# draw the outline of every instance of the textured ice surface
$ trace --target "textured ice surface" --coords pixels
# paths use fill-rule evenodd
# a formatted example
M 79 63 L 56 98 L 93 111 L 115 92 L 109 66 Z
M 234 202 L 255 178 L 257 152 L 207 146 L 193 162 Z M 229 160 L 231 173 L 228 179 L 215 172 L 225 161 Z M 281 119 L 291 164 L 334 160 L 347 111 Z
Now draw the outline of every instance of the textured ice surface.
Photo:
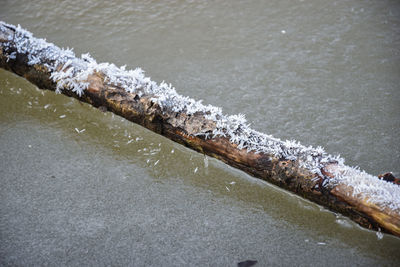
M 396 260 L 396 250 L 389 238 L 384 238 L 378 245 L 375 234 L 355 227 L 351 230 L 339 227 L 330 213 L 301 208 L 308 203 L 274 188 L 250 181 L 240 172 L 233 173 L 210 162 L 210 176 L 200 178 L 201 166 L 196 176 L 192 171 L 187 150 L 177 151 L 172 155 L 168 152 L 175 145 L 167 141 L 165 155 L 155 156 L 151 160 L 162 159 L 156 168 L 163 169 L 162 174 L 150 171 L 145 162 L 146 156 L 139 153 L 133 163 L 128 151 L 122 154 L 111 153 L 107 145 L 112 134 L 105 134 L 99 137 L 74 139 L 75 133 L 68 135 L 68 126 L 50 127 L 36 114 L 30 121 L 17 120 L 10 125 L 1 124 L 0 153 L 0 196 L 1 266 L 24 266 L 28 265 L 75 266 L 110 265 L 133 266 L 237 266 L 237 262 L 250 258 L 258 260 L 259 266 L 270 265 L 294 265 L 299 262 L 309 265 L 345 265 L 351 262 L 366 265 L 392 265 Z M 237 186 L 228 192 L 221 177 L 238 181 Z M 135 146 L 149 145 L 152 141 L 157 142 L 158 137 L 151 134 Z M 201 165 L 202 157 L 198 154 L 195 162 Z M 146 131 L 137 127 L 139 134 L 146 135 Z M 185 160 L 186 166 L 182 168 L 180 160 Z M 97 114 L 90 114 L 89 118 L 98 118 Z M 319 246 L 317 242 L 325 242 L 326 246 Z M 107 122 L 103 121 L 99 125 L 106 126 Z M 78 107 L 82 112 L 86 107 Z

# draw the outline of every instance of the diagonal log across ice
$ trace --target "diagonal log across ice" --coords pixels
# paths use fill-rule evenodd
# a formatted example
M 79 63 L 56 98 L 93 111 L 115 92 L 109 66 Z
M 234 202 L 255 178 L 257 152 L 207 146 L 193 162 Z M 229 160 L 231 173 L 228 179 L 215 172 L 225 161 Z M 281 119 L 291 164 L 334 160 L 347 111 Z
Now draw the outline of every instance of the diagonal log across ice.
M 60 48 L 42 39 L 35 38 L 29 31 L 0 21 L 0 67 L 4 68 L 24 77 L 39 87 L 68 95 L 97 107 L 102 107 L 140 125 L 197 151 L 219 159 L 228 164 L 252 175 L 277 185 L 324 206 L 334 211 L 342 213 L 366 228 L 385 231 L 400 236 L 400 186 L 380 179 L 356 168 L 344 165 L 344 160 L 338 156 L 331 156 L 320 147 L 304 146 L 294 140 L 284 141 L 250 128 L 242 114 L 228 116 L 222 113 L 221 109 L 181 95 L 169 84 L 163 82 L 159 84 L 146 77 L 141 69 L 130 70 L 107 63 L 97 63 L 88 53 L 76 58 L 72 50 Z

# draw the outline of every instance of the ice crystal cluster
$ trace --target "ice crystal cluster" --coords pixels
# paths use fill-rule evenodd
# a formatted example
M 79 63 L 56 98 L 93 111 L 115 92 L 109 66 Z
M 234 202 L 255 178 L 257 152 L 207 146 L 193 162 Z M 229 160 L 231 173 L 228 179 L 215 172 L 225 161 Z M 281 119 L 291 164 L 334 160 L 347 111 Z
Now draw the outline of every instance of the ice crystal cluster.
M 381 180 L 377 177 L 369 174 L 356 168 L 343 165 L 333 171 L 334 178 L 329 182 L 334 183 L 340 183 L 345 184 L 351 186 L 353 190 L 352 194 L 356 196 L 358 195 L 362 198 L 366 197 L 368 202 L 378 204 L 396 211 L 400 213 L 400 186 L 392 183 Z
M 250 128 L 243 114 L 229 116 L 222 113 L 220 108 L 209 105 L 205 105 L 200 101 L 178 94 L 173 86 L 164 82 L 158 84 L 145 76 L 143 71 L 139 68 L 132 70 L 126 70 L 125 66 L 119 67 L 109 63 L 98 63 L 88 54 L 84 54 L 78 59 L 72 50 L 59 48 L 43 39 L 34 38 L 31 33 L 23 29 L 18 24 L 18 27 L 0 22 L 0 27 L 9 27 L 16 33 L 9 37 L 9 41 L 4 47 L 9 48 L 8 59 L 15 60 L 18 53 L 28 55 L 29 65 L 44 64 L 51 73 L 51 78 L 57 85 L 56 92 L 63 90 L 70 90 L 81 96 L 88 87 L 87 79 L 89 75 L 99 71 L 104 74 L 106 83 L 124 88 L 128 92 L 136 94 L 140 97 L 144 95 L 151 96 L 153 101 L 159 105 L 163 110 L 169 110 L 175 112 L 184 112 L 189 115 L 198 114 L 203 114 L 206 119 L 214 121 L 216 126 L 212 131 L 201 131 L 194 134 L 208 139 L 219 137 L 226 137 L 240 149 L 244 149 L 258 153 L 263 153 L 288 160 L 298 161 L 301 167 L 306 168 L 320 177 L 325 177 L 324 185 L 330 184 L 345 183 L 355 188 L 353 194 L 366 194 L 373 197 L 372 202 L 387 205 L 394 209 L 400 210 L 400 187 L 396 185 L 381 180 L 355 168 L 344 166 L 344 160 L 338 156 L 332 156 L 326 153 L 322 147 L 303 146 L 299 142 L 292 140 L 283 141 Z M 321 169 L 329 163 L 337 163 L 343 171 L 336 173 L 335 179 L 329 179 L 321 173 Z

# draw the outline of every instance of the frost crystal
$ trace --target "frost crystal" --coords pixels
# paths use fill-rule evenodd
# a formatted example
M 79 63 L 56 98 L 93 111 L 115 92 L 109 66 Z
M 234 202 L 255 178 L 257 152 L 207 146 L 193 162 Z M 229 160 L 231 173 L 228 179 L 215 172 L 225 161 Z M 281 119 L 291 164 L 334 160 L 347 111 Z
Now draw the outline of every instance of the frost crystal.
M 255 153 L 263 153 L 287 160 L 298 161 L 300 166 L 309 170 L 316 175 L 326 178 L 322 186 L 344 183 L 354 187 L 354 194 L 365 194 L 371 197 L 370 201 L 388 206 L 394 209 L 400 210 L 400 187 L 386 182 L 357 169 L 344 166 L 344 160 L 339 156 L 332 156 L 326 153 L 322 147 L 314 148 L 310 146 L 306 147 L 294 140 L 288 140 L 284 141 L 251 129 L 243 114 L 227 116 L 223 114 L 220 108 L 204 104 L 191 98 L 179 95 L 171 84 L 163 82 L 157 84 L 144 74 L 143 69 L 126 70 L 125 66 L 119 67 L 109 63 L 98 63 L 88 54 L 82 54 L 81 58 L 77 58 L 71 49 L 62 49 L 42 39 L 34 38 L 31 33 L 23 29 L 18 24 L 18 28 L 0 21 L 0 29 L 9 28 L 15 31 L 14 35 L 8 37 L 9 42 L 5 44 L 5 50 L 8 60 L 15 60 L 20 53 L 28 56 L 28 65 L 42 64 L 48 68 L 51 78 L 56 84 L 56 93 L 65 90 L 70 90 L 81 97 L 89 86 L 87 80 L 88 76 L 96 72 L 104 74 L 106 83 L 123 88 L 128 92 L 136 94 L 140 97 L 147 95 L 164 110 L 169 110 L 176 113 L 183 112 L 188 115 L 201 114 L 208 120 L 215 122 L 216 127 L 212 130 L 206 130 L 193 134 L 205 138 L 226 137 L 240 149 L 246 149 Z M 322 174 L 321 169 L 330 163 L 336 163 L 344 171 L 336 173 L 335 179 L 329 179 Z
M 365 172 L 365 171 L 360 170 L 356 167 L 351 167 L 342 165 L 333 171 L 334 179 L 331 179 L 330 183 L 335 184 L 344 184 L 353 188 L 353 195 L 358 196 L 362 198 L 368 198 L 368 202 L 379 204 L 383 206 L 389 207 L 390 209 L 400 211 L 400 186 L 393 183 L 382 180 Z

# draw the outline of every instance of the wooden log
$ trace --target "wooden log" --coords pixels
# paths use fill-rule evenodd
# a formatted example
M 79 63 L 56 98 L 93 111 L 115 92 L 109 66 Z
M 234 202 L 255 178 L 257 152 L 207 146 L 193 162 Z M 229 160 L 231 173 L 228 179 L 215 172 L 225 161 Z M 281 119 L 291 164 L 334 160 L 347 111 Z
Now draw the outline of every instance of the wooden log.
M 43 89 L 53 90 L 119 115 L 148 129 L 197 151 L 218 159 L 251 175 L 279 186 L 346 216 L 368 229 L 380 230 L 400 236 L 400 186 L 387 179 L 380 179 L 357 169 L 346 166 L 341 158 L 329 155 L 321 148 L 305 147 L 294 141 L 283 141 L 249 128 L 242 114 L 229 116 L 223 114 L 219 108 L 204 105 L 200 102 L 177 94 L 174 88 L 164 83 L 157 84 L 146 77 L 140 69 L 126 70 L 107 63 L 99 64 L 87 54 L 77 58 L 71 50 L 62 49 L 41 39 L 35 38 L 29 31 L 0 21 L 0 67 L 20 75 Z

